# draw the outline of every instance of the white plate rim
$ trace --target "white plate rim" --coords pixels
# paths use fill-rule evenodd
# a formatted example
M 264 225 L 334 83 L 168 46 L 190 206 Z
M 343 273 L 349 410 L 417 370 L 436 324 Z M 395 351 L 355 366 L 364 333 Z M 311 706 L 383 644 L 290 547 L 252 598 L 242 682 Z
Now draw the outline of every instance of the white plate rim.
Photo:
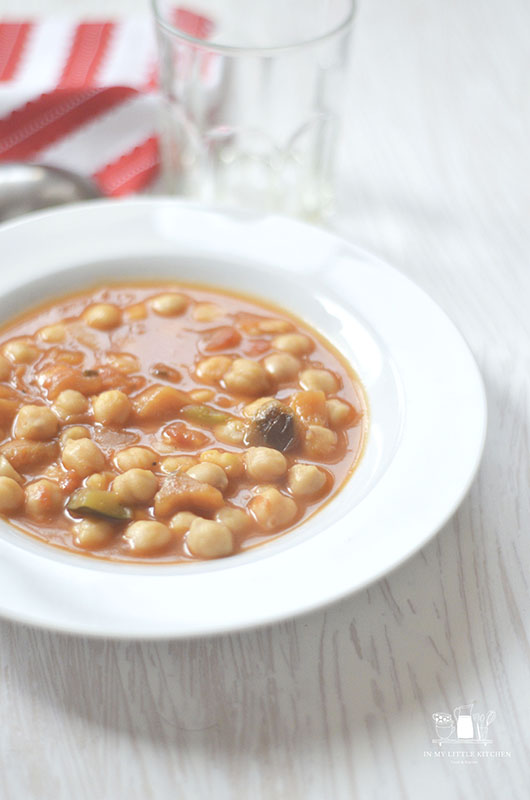
M 47 235 L 47 230 L 60 220 L 62 224 L 68 223 L 69 236 L 85 225 L 87 215 L 101 224 L 110 215 L 115 216 L 114 224 L 118 225 L 133 217 L 137 220 L 140 209 L 147 220 L 160 212 L 215 220 L 215 225 L 253 225 L 254 232 L 264 227 L 269 237 L 275 230 L 282 236 L 293 235 L 293 241 L 302 242 L 309 238 L 312 247 L 320 244 L 342 248 L 358 260 L 378 268 L 378 278 L 384 277 L 395 291 L 397 286 L 404 297 L 413 297 L 415 302 L 426 306 L 450 335 L 467 370 L 466 387 L 476 417 L 464 474 L 453 488 L 451 502 L 446 502 L 429 525 L 414 536 L 398 555 L 382 560 L 378 569 L 372 569 L 364 578 L 347 586 L 329 581 L 310 597 L 291 598 L 279 608 L 258 613 L 250 611 L 236 618 L 207 622 L 190 627 L 168 626 L 164 629 L 150 629 L 146 624 L 114 627 L 102 624 L 90 625 L 86 621 L 65 623 L 35 612 L 9 607 L 0 593 L 0 615 L 23 623 L 68 633 L 131 639 L 185 638 L 225 633 L 265 625 L 300 614 L 307 613 L 362 589 L 398 567 L 428 542 L 452 515 L 468 491 L 480 462 L 486 434 L 486 400 L 482 380 L 467 344 L 444 312 L 419 288 L 395 269 L 369 253 L 325 230 L 280 217 L 255 218 L 247 214 L 224 215 L 213 210 L 169 198 L 152 198 L 121 201 L 98 201 L 46 212 L 35 213 L 0 227 L 0 242 L 10 239 L 14 242 L 33 228 L 33 238 Z M 17 281 L 18 275 L 6 280 L 5 276 L 0 279 L 0 292 Z M 271 559 L 263 559 L 255 564 L 266 564 Z M 37 563 L 42 567 L 42 558 L 36 555 Z M 0 540 L 0 550 L 4 550 L 5 543 Z M 33 578 L 38 570 L 31 569 L 30 573 Z M 366 511 L 366 500 L 359 503 Z M 100 251 L 95 247 L 95 259 Z

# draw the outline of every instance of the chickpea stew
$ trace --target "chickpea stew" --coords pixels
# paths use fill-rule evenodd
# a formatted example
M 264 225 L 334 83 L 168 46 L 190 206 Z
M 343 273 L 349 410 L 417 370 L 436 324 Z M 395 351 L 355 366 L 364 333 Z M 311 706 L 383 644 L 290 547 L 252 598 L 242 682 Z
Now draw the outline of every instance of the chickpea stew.
M 0 327 L 0 513 L 17 528 L 43 541 L 76 552 L 118 561 L 176 562 L 218 558 L 241 552 L 291 529 L 323 505 L 351 474 L 361 455 L 368 423 L 365 397 L 358 378 L 339 353 L 312 328 L 284 310 L 251 298 L 203 287 L 152 282 L 109 285 L 58 299 Z

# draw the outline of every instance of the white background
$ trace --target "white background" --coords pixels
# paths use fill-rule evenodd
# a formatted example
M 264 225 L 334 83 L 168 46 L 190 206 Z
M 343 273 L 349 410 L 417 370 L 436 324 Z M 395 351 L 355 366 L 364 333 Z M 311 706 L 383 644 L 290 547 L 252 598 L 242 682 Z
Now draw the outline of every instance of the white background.
M 68 638 L 0 622 L 1 798 L 107 800 L 263 798 L 275 800 L 437 798 L 528 798 L 530 785 L 529 502 L 529 445 L 530 154 L 530 5 L 523 0 L 364 0 L 358 16 L 339 182 L 340 212 L 333 224 L 338 231 L 391 260 L 430 293 L 460 327 L 479 361 L 487 387 L 491 425 L 480 475 L 458 513 L 431 544 L 399 570 L 365 591 L 317 614 L 255 632 L 188 643 L 117 643 Z M 474 700 L 478 712 L 496 711 L 491 748 L 512 754 L 467 765 L 423 757 L 434 735 L 431 715 Z M 0 0 L 0 12 L 20 16 L 65 11 L 100 17 L 144 8 L 140 0 L 72 3 L 65 0 Z M 438 423 L 451 433 L 451 419 L 439 419 Z

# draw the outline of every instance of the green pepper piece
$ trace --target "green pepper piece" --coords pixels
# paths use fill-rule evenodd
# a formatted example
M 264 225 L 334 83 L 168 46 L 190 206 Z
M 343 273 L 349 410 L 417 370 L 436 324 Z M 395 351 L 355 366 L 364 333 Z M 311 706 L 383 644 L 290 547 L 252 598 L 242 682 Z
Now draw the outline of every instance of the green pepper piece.
M 231 415 L 203 404 L 194 405 L 192 403 L 181 408 L 180 413 L 185 419 L 191 422 L 208 427 L 213 427 L 220 424 L 226 423 L 231 417 Z
M 132 518 L 132 511 L 120 503 L 117 498 L 112 492 L 96 489 L 82 488 L 75 491 L 72 495 L 67 505 L 68 510 L 83 515 L 94 515 L 116 520 L 128 520 Z

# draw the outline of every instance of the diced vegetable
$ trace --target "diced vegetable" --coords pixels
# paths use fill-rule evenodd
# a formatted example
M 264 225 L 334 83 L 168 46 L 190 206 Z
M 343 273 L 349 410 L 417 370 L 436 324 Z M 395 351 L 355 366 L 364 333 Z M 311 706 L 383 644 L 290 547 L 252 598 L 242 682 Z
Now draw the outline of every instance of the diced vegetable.
M 105 364 L 97 367 L 93 370 L 97 372 L 101 383 L 101 391 L 118 390 L 130 395 L 141 390 L 145 386 L 146 380 L 144 376 L 136 374 L 128 374 L 117 368 L 109 364 Z
M 181 416 L 185 419 L 191 422 L 208 427 L 213 427 L 216 425 L 226 423 L 231 417 L 231 415 L 203 404 L 191 404 L 183 407 L 180 412 Z
M 170 441 L 173 445 L 180 449 L 190 450 L 191 449 L 198 449 L 204 447 L 210 442 L 210 438 L 205 434 L 201 432 L 190 428 L 182 421 L 178 421 L 170 424 L 162 431 L 163 438 Z
M 328 421 L 328 411 L 326 403 L 326 396 L 324 392 L 319 390 L 304 391 L 296 392 L 291 399 L 291 405 L 294 411 L 304 424 L 308 425 L 312 424 L 326 426 Z
M 132 518 L 132 510 L 121 504 L 116 496 L 112 492 L 103 490 L 85 488 L 81 488 L 73 493 L 67 505 L 68 510 L 81 515 L 94 515 L 117 520 L 128 520 Z
M 273 399 L 271 402 L 261 406 L 251 420 L 246 437 L 246 443 L 255 446 L 266 446 L 284 452 L 294 449 L 298 444 L 300 439 L 297 422 L 293 411 L 288 407 L 280 404 Z
M 230 349 L 238 346 L 241 340 L 241 335 L 234 327 L 228 326 L 224 326 L 216 329 L 214 332 L 209 334 L 203 349 L 207 352 L 214 352 L 227 349 Z
M 243 350 L 246 356 L 253 358 L 259 357 L 264 353 L 270 349 L 270 342 L 262 339 L 249 341 L 244 345 Z
M 73 389 L 78 391 L 87 396 L 101 392 L 102 386 L 102 381 L 99 373 L 95 370 L 87 370 L 83 371 L 75 367 L 64 364 L 56 364 L 48 366 L 40 373 L 38 379 L 40 384 L 46 391 L 49 399 L 55 400 L 62 391 Z
M 150 420 L 159 420 L 168 419 L 176 416 L 178 412 L 186 402 L 186 395 L 174 387 L 159 385 L 155 385 L 149 387 L 135 397 L 133 403 L 137 418 L 142 422 Z
M 33 441 L 24 439 L 12 439 L 4 444 L 1 448 L 2 453 L 16 470 L 23 473 L 30 472 L 37 467 L 45 463 L 49 463 L 57 457 L 59 453 L 59 447 L 58 443 L 54 441 L 46 442 Z
M 156 516 L 166 517 L 180 511 L 195 511 L 200 514 L 213 513 L 224 505 L 223 495 L 219 490 L 209 484 L 198 481 L 186 475 L 177 474 L 166 477 L 160 489 L 155 496 L 155 503 L 154 507 Z
M 0 425 L 7 425 L 11 423 L 16 414 L 20 404 L 17 400 L 0 398 Z

